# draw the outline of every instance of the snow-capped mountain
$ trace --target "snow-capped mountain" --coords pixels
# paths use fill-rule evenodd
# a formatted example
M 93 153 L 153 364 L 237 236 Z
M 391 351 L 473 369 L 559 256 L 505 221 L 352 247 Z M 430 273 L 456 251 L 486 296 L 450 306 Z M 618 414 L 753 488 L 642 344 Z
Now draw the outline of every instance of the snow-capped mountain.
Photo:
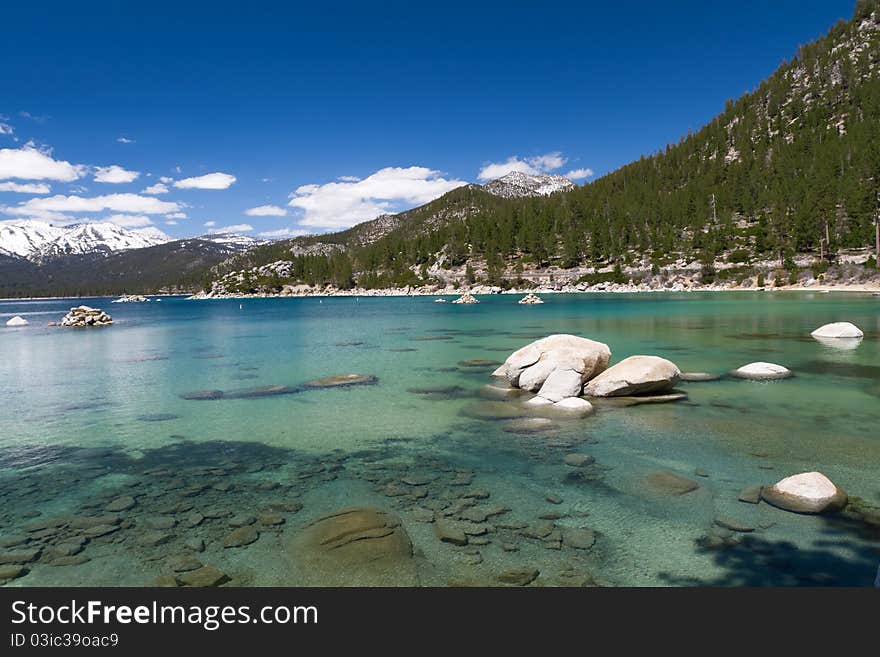
M 517 172 L 511 172 L 497 179 L 491 181 L 483 186 L 485 190 L 497 196 L 508 198 L 536 196 L 546 196 L 557 192 L 575 189 L 577 185 L 564 176 L 556 174 L 538 174 L 534 175 Z
M 45 222 L 30 220 L 0 222 L 0 254 L 9 256 L 26 258 L 32 254 L 38 253 L 41 247 L 61 237 L 64 231 L 62 227 L 57 227 Z
M 31 220 L 0 222 L 0 254 L 38 261 L 66 255 L 116 251 L 149 247 L 168 242 L 170 238 L 159 230 L 153 227 L 138 229 L 128 229 L 109 222 L 84 223 L 65 226 L 55 226 L 46 222 Z
M 236 250 L 245 250 L 254 246 L 265 243 L 267 240 L 262 240 L 243 234 L 231 232 L 215 232 L 202 235 L 197 238 L 202 240 L 209 241 L 232 248 Z

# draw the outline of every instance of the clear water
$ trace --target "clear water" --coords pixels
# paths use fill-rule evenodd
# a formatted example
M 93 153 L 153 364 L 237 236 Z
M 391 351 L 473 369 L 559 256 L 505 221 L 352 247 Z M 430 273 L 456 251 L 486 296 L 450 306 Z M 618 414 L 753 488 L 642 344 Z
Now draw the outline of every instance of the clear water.
M 534 585 L 594 582 L 617 585 L 872 584 L 880 558 L 880 534 L 851 518 L 803 516 L 736 500 L 741 489 L 803 471 L 820 470 L 853 496 L 880 507 L 880 296 L 768 292 L 670 295 L 549 295 L 542 306 L 518 306 L 512 296 L 485 298 L 476 307 L 433 303 L 431 298 L 289 299 L 195 302 L 181 299 L 110 305 L 110 299 L 84 300 L 113 314 L 112 328 L 80 330 L 46 327 L 79 300 L 0 301 L 0 322 L 20 313 L 31 326 L 0 331 L 0 539 L 26 535 L 30 540 L 0 551 L 42 546 L 44 554 L 8 585 L 149 585 L 169 571 L 168 560 L 187 552 L 186 540 L 203 537 L 207 548 L 195 557 L 228 573 L 232 585 L 329 584 L 303 570 L 289 544 L 310 520 L 344 507 L 372 505 L 397 513 L 415 546 L 416 579 L 385 584 L 497 583 L 497 574 L 516 567 L 540 570 Z M 460 364 L 473 358 L 499 361 L 533 339 L 563 331 L 609 343 L 615 360 L 637 353 L 669 357 L 685 371 L 724 372 L 754 360 L 781 363 L 797 373 L 791 380 L 763 383 L 734 380 L 683 384 L 687 402 L 619 408 L 603 407 L 590 418 L 560 421 L 550 433 L 507 433 L 506 420 L 473 418 L 486 410 L 519 409 L 522 399 L 488 403 L 482 391 L 493 367 Z M 474 487 L 489 492 L 488 501 L 511 509 L 489 523 L 534 525 L 550 512 L 557 529 L 587 527 L 596 531 L 596 544 L 588 550 L 525 536 L 516 528 L 500 526 L 463 548 L 439 541 L 426 514 Z M 137 498 L 116 532 L 89 540 L 78 563 L 51 565 L 51 543 L 61 536 L 27 532 L 28 525 L 50 518 L 104 516 L 107 503 L 122 494 Z M 243 548 L 223 548 L 229 520 L 207 518 L 196 527 L 184 527 L 186 515 L 210 509 L 253 514 L 294 502 L 303 505 L 299 512 L 281 511 L 285 524 L 261 529 L 259 540 Z M 235 399 L 191 400 L 180 395 L 209 388 L 230 391 L 269 385 L 300 386 L 308 380 L 346 373 L 374 374 L 377 384 Z M 867 334 L 856 350 L 839 350 L 812 340 L 808 333 L 822 323 L 852 320 Z M 660 493 L 645 482 L 648 474 L 669 470 L 698 482 L 699 489 L 681 496 Z M 424 497 L 397 494 L 401 477 L 412 472 L 435 475 Z M 151 517 L 168 515 L 177 522 L 156 546 L 143 539 Z M 729 516 L 756 529 L 730 535 L 712 526 L 716 516 Z M 562 463 L 568 452 L 589 453 L 597 463 L 581 470 Z M 417 395 L 413 388 L 454 386 L 454 390 Z M 454 478 L 473 476 L 470 486 L 454 486 Z M 359 583 L 357 573 L 342 574 L 344 583 Z

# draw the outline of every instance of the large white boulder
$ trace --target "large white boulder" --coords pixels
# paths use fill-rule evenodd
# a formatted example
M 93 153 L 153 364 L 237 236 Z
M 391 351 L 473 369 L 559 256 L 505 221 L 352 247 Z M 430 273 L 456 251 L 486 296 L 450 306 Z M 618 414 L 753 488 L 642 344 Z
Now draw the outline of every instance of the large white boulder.
M 611 350 L 606 344 L 573 335 L 555 334 L 536 341 L 514 352 L 493 374 L 505 377 L 511 385 L 524 388 L 554 402 L 581 395 L 583 383 L 605 370 L 611 357 Z
M 28 321 L 20 316 L 16 316 L 9 319 L 6 323 L 6 327 L 19 327 L 26 326 L 30 323 Z
M 681 371 L 673 362 L 656 356 L 636 355 L 627 358 L 604 371 L 589 382 L 584 389 L 584 395 L 596 397 L 625 396 L 653 393 L 660 393 L 669 391 L 678 383 Z
M 863 331 L 853 324 L 848 322 L 836 322 L 821 326 L 810 334 L 815 338 L 862 338 L 864 335 Z
M 761 492 L 762 498 L 772 505 L 785 510 L 801 513 L 815 514 L 840 510 L 844 508 L 848 501 L 847 494 L 822 473 L 814 471 L 793 475 L 783 479 L 772 486 L 763 488 Z
M 771 363 L 763 362 L 754 362 L 739 368 L 730 372 L 731 376 L 739 378 L 755 380 L 771 380 L 787 378 L 792 376 L 792 372 L 783 366 Z

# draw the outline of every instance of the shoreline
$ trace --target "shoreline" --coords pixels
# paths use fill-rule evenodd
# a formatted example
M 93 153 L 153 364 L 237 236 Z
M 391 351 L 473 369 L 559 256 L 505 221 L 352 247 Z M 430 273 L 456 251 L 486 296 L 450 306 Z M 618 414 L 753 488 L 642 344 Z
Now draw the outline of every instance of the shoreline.
M 418 290 L 408 290 L 404 288 L 362 289 L 283 294 L 254 293 L 250 294 L 227 294 L 209 295 L 204 293 L 186 294 L 144 294 L 149 297 L 173 298 L 177 297 L 197 301 L 274 298 L 389 297 L 457 297 L 467 292 L 476 296 L 512 296 L 532 294 L 541 295 L 582 294 L 700 293 L 709 292 L 780 292 L 855 293 L 880 295 L 880 284 L 852 284 L 803 286 L 803 285 L 758 288 L 719 286 L 705 286 L 654 288 L 618 284 L 611 286 L 600 287 L 551 289 L 525 289 L 495 290 L 482 285 L 451 291 L 447 289 L 432 291 Z M 117 298 L 121 295 L 88 295 L 84 296 L 12 297 L 0 298 L 0 302 L 57 301 L 68 299 L 102 299 Z
M 719 286 L 656 288 L 622 285 L 613 286 L 613 289 L 603 288 L 522 289 L 498 290 L 485 289 L 480 286 L 452 291 L 445 289 L 435 291 L 411 290 L 396 288 L 376 289 L 367 290 L 363 289 L 281 294 L 256 293 L 250 294 L 217 294 L 211 295 L 203 293 L 189 296 L 188 300 L 204 301 L 267 298 L 300 298 L 365 297 L 434 297 L 438 298 L 457 297 L 467 293 L 477 296 L 517 296 L 530 294 L 543 295 L 576 294 L 632 294 L 673 293 L 738 292 L 803 292 L 832 293 L 836 292 L 880 295 L 880 284 L 841 284 L 843 285 L 789 286 L 755 288 Z

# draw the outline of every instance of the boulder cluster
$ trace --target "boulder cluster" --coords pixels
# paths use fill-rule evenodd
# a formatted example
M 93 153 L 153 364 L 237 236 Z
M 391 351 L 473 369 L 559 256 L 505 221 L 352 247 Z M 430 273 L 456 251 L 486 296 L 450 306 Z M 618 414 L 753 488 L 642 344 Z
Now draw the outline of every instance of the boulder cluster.
M 529 305 L 540 304 L 544 303 L 542 299 L 538 296 L 532 293 L 528 293 L 522 298 L 518 302 L 518 304 L 525 305 Z
M 115 300 L 111 303 L 137 303 L 148 302 L 151 300 L 147 297 L 142 295 L 124 295 Z
M 478 304 L 479 302 L 471 293 L 466 292 L 457 299 L 451 302 L 454 304 Z
M 105 312 L 101 310 L 83 305 L 76 307 L 72 307 L 68 313 L 62 318 L 61 325 L 67 327 L 95 327 L 111 325 L 113 322 L 112 318 Z
M 681 372 L 675 364 L 661 357 L 638 355 L 629 357 L 610 367 L 611 351 L 607 344 L 576 336 L 565 334 L 556 334 L 536 341 L 516 351 L 494 372 L 493 376 L 505 378 L 510 385 L 537 394 L 527 404 L 541 406 L 552 404 L 562 410 L 591 411 L 589 402 L 579 397 L 613 397 L 667 393 L 678 383 Z

